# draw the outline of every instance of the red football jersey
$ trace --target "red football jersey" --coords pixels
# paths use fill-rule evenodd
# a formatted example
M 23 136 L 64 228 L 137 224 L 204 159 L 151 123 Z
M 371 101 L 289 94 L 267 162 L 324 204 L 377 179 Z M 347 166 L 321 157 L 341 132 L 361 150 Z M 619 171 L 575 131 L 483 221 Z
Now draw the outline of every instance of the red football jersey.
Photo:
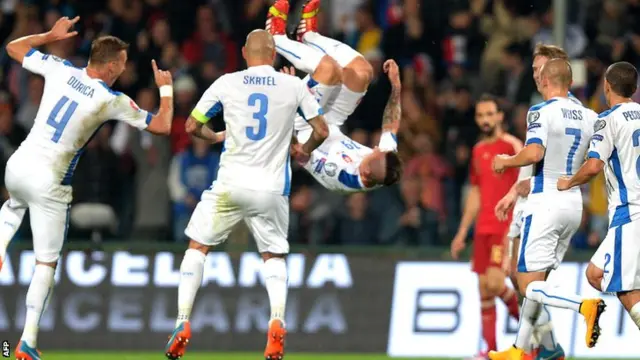
M 504 222 L 499 221 L 494 213 L 494 209 L 499 200 L 507 194 L 510 189 L 517 180 L 519 171 L 517 168 L 508 169 L 502 174 L 495 173 L 492 168 L 492 161 L 495 156 L 500 154 L 515 155 L 516 151 L 513 141 L 509 141 L 503 137 L 492 142 L 484 141 L 478 142 L 473 148 L 472 153 L 470 171 L 470 181 L 472 185 L 477 185 L 480 193 L 480 208 L 476 220 L 476 227 L 475 232 L 478 234 L 488 234 L 505 233 L 510 223 L 510 218 Z

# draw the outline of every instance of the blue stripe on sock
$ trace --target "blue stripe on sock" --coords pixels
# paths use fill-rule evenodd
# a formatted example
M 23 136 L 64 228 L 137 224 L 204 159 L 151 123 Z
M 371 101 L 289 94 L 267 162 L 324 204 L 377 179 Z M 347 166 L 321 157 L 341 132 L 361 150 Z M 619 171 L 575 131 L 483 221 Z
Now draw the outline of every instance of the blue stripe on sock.
M 281 47 L 276 45 L 276 49 L 282 52 L 284 52 L 291 55 L 292 56 L 298 59 L 301 59 L 301 57 L 292 52 Z
M 554 296 L 546 294 L 543 290 L 535 289 L 534 289 L 531 291 L 540 293 L 549 298 L 552 298 L 561 300 L 569 302 L 575 304 L 580 305 L 580 302 L 576 302 L 572 300 L 557 296 Z
M 314 43 L 310 42 L 307 41 L 306 44 L 310 45 L 317 48 L 324 53 L 327 54 L 327 53 L 323 48 L 318 45 Z

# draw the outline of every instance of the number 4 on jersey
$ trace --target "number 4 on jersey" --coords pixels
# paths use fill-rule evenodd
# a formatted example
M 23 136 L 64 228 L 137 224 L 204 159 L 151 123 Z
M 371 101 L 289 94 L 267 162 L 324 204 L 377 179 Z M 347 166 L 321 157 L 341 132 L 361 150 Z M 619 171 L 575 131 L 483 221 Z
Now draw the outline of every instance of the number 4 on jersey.
M 69 120 L 75 111 L 78 105 L 78 103 L 74 101 L 69 101 L 69 98 L 67 96 L 63 96 L 55 105 L 47 120 L 47 124 L 53 127 L 55 130 L 51 140 L 55 143 L 58 142 Z M 63 114 L 59 121 L 57 121 L 58 116 L 62 109 L 67 103 L 69 102 L 69 106 Z

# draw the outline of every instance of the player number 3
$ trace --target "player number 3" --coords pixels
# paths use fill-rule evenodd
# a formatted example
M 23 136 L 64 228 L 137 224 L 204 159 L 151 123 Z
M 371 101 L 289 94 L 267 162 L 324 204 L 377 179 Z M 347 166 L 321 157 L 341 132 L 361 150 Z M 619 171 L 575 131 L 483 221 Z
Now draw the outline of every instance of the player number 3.
M 252 93 L 248 98 L 248 105 L 251 107 L 257 107 L 258 111 L 253 113 L 253 119 L 258 120 L 257 132 L 255 127 L 247 126 L 246 129 L 246 135 L 250 140 L 257 141 L 263 139 L 266 135 L 267 120 L 265 117 L 268 111 L 268 98 L 265 94 L 261 93 Z

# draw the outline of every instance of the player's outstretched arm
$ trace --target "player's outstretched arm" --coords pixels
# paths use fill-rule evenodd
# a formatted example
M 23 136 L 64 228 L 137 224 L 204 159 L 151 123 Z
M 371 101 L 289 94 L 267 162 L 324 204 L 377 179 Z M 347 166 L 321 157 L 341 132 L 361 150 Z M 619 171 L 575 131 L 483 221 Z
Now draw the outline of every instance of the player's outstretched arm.
M 70 31 L 79 20 L 81 17 L 77 16 L 72 19 L 65 17 L 58 19 L 50 31 L 43 33 L 21 37 L 10 42 L 6 47 L 7 52 L 10 57 L 21 64 L 24 58 L 32 49 L 43 45 L 72 37 L 78 35 L 77 31 Z
M 171 128 L 173 117 L 174 108 L 173 107 L 173 98 L 172 77 L 170 72 L 159 69 L 154 59 L 152 61 L 152 67 L 156 84 L 158 86 L 160 94 L 160 106 L 157 114 L 153 115 L 146 129 L 149 132 L 158 135 L 169 135 L 171 132 Z
M 544 158 L 545 149 L 542 145 L 535 143 L 526 146 L 514 156 L 498 155 L 493 159 L 493 169 L 498 173 L 502 173 L 505 169 L 526 166 L 540 162 Z
M 387 74 L 392 86 L 392 90 L 383 114 L 382 127 L 384 131 L 389 131 L 395 134 L 397 134 L 400 124 L 402 114 L 401 103 L 401 84 L 399 70 L 398 66 L 394 60 L 388 60 L 383 64 L 383 69 Z
M 309 139 L 302 146 L 302 150 L 307 154 L 311 154 L 314 150 L 320 146 L 329 135 L 329 131 L 328 126 L 325 120 L 323 115 L 318 115 L 307 122 L 313 129 L 312 133 Z
M 562 177 L 558 180 L 557 185 L 557 189 L 561 191 L 570 189 L 576 186 L 579 186 L 587 183 L 588 182 L 604 169 L 605 163 L 601 160 L 597 158 L 589 158 L 581 167 L 576 174 L 571 177 Z

